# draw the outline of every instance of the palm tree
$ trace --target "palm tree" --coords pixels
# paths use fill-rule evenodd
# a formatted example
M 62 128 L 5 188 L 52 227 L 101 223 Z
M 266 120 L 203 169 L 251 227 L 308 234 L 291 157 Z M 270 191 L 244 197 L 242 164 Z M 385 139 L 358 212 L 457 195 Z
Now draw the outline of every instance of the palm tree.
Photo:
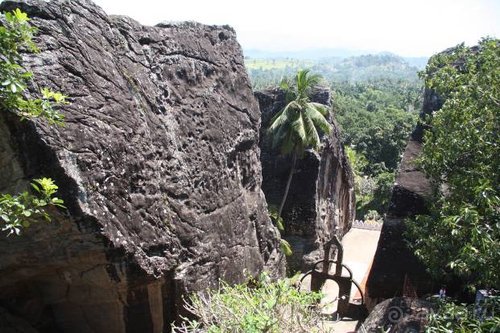
M 328 110 L 323 104 L 310 102 L 310 96 L 312 88 L 320 82 L 321 78 L 319 75 L 309 74 L 309 70 L 299 70 L 293 80 L 287 79 L 282 80 L 280 86 L 285 92 L 286 106 L 271 119 L 270 126 L 268 130 L 272 137 L 272 141 L 273 147 L 280 146 L 282 155 L 292 154 L 292 163 L 285 190 L 282 200 L 277 213 L 278 218 L 281 218 L 281 214 L 288 195 L 289 190 L 298 157 L 302 156 L 305 150 L 309 148 L 318 149 L 320 144 L 320 140 L 319 131 L 329 134 L 332 128 L 326 119 L 328 115 Z

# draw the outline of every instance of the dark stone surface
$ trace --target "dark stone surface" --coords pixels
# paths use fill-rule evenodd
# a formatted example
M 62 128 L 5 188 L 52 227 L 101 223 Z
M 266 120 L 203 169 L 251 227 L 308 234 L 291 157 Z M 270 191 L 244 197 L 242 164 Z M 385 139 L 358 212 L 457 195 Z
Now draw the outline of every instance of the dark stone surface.
M 419 123 L 410 137 L 402 158 L 396 177 L 391 199 L 381 232 L 380 238 L 366 286 L 370 305 L 374 305 L 380 301 L 391 297 L 404 295 L 404 286 L 405 276 L 410 282 L 419 296 L 435 291 L 435 287 L 425 267 L 407 246 L 404 235 L 405 229 L 405 218 L 427 213 L 428 200 L 432 194 L 431 184 L 422 171 L 415 165 L 414 161 L 421 154 L 422 148 L 423 133 L 425 125 Z M 434 91 L 426 89 L 424 93 L 423 109 L 421 113 L 421 119 L 442 107 L 443 101 Z
M 292 246 L 295 255 L 288 258 L 288 265 L 292 271 L 299 269 L 306 270 L 316 261 L 323 257 L 323 244 L 329 240 L 335 232 L 340 238 L 350 229 L 355 213 L 355 204 L 353 180 L 353 174 L 341 144 L 338 126 L 332 120 L 333 130 L 331 134 L 322 138 L 322 146 L 319 153 L 310 150 L 306 152 L 302 159 L 298 160 L 288 196 L 282 213 L 286 226 L 284 238 L 288 240 Z M 283 196 L 291 165 L 291 157 L 280 155 L 278 150 L 272 149 L 266 133 L 271 118 L 284 107 L 284 93 L 278 89 L 256 92 L 262 114 L 261 140 L 260 142 L 263 173 L 263 190 L 270 205 L 279 206 Z M 326 88 L 318 87 L 312 94 L 312 100 L 326 105 L 330 104 L 330 91 Z
M 358 332 L 376 333 L 380 332 L 393 333 L 411 332 L 413 333 L 424 332 L 430 315 L 433 311 L 433 307 L 432 303 L 418 299 L 414 299 L 406 297 L 395 297 L 380 303 L 374 308 L 362 325 Z
M 33 328 L 27 321 L 23 319 L 13 315 L 8 311 L 4 308 L 0 308 L 0 332 L 5 333 L 38 333 L 39 331 Z
M 0 237 L 0 305 L 42 332 L 163 332 L 178 314 L 182 295 L 217 284 L 219 279 L 238 282 L 267 268 L 277 275 L 283 274 L 283 259 L 279 249 L 279 236 L 268 217 L 265 199 L 261 189 L 261 171 L 258 146 L 260 115 L 244 66 L 242 53 L 231 28 L 193 23 L 167 24 L 147 28 L 126 17 L 109 17 L 90 1 L 2 1 L 1 10 L 9 10 L 18 7 L 27 12 L 39 30 L 36 40 L 41 53 L 24 55 L 25 64 L 35 75 L 37 88 L 46 86 L 66 93 L 71 104 L 61 108 L 67 122 L 64 127 L 51 127 L 42 121 L 21 121 L 5 112 L 0 119 L 0 191 L 16 191 L 26 186 L 28 180 L 42 175 L 55 178 L 68 211 L 52 211 L 54 222 L 34 225 L 21 237 Z
M 382 300 L 392 297 L 405 295 L 404 282 L 406 277 L 418 295 L 423 295 L 433 291 L 434 285 L 424 266 L 407 246 L 405 238 L 405 219 L 420 214 L 427 213 L 427 200 L 432 192 L 430 183 L 423 173 L 414 166 L 413 161 L 421 153 L 421 143 L 411 138 L 405 150 L 393 190 L 392 196 L 388 211 L 385 217 L 380 237 L 366 286 L 366 294 L 370 300 L 368 304 L 372 306 Z

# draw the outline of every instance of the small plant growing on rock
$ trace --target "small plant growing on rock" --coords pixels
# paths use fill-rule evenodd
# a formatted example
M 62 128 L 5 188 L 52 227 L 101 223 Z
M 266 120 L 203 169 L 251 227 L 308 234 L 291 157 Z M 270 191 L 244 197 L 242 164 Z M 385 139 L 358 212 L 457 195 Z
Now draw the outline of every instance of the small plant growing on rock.
M 32 194 L 26 191 L 16 196 L 5 194 L 0 194 L 0 219 L 4 224 L 1 231 L 7 231 L 9 235 L 14 234 L 19 235 L 22 228 L 29 227 L 32 222 L 42 218 L 47 221 L 51 221 L 50 215 L 44 210 L 49 206 L 55 206 L 65 208 L 62 200 L 54 196 L 58 188 L 51 178 L 42 178 L 36 179 L 31 183 L 35 194 Z
M 285 230 L 284 227 L 284 223 L 283 218 L 279 215 L 277 210 L 275 206 L 269 206 L 268 210 L 269 212 L 269 216 L 274 223 L 277 227 L 280 232 L 280 233 Z M 280 239 L 280 247 L 283 252 L 286 256 L 291 256 L 293 253 L 291 246 L 288 241 L 284 239 Z
M 66 104 L 66 96 L 46 88 L 41 89 L 40 98 L 32 98 L 26 93 L 26 89 L 32 77 L 32 73 L 24 69 L 21 64 L 22 60 L 21 50 L 33 52 L 39 51 L 31 38 L 37 30 L 29 24 L 29 19 L 26 13 L 17 9 L 11 12 L 1 13 L 0 19 L 0 112 L 11 112 L 23 119 L 43 118 L 51 124 L 63 125 L 64 116 L 54 108 L 58 105 Z M 42 178 L 34 180 L 31 184 L 34 190 L 33 194 L 25 191 L 17 195 L 5 194 L 0 194 L 0 224 L 4 224 L 0 230 L 7 231 L 9 235 L 14 234 L 19 235 L 22 228 L 29 227 L 32 222 L 42 218 L 50 222 L 50 217 L 45 209 L 49 206 L 64 207 L 62 200 L 54 196 L 58 188 L 51 178 Z

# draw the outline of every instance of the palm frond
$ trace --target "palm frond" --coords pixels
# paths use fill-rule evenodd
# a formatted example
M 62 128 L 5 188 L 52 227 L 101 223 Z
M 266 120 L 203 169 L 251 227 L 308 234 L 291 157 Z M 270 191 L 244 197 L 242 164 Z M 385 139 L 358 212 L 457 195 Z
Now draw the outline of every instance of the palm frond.
M 286 256 L 291 256 L 293 253 L 290 243 L 288 242 L 284 239 L 280 239 L 280 247 L 283 252 Z
M 322 78 L 320 75 L 316 74 L 312 74 L 307 77 L 307 85 L 309 88 L 313 88 L 316 85 L 320 83 Z
M 292 79 L 286 77 L 281 80 L 279 85 L 282 90 L 284 91 L 285 95 L 285 100 L 287 104 L 291 101 L 295 100 L 297 94 L 295 90 L 295 86 L 293 83 Z
M 310 103 L 308 103 L 305 112 L 305 116 L 309 118 L 313 122 L 315 126 L 321 129 L 324 133 L 329 134 L 331 133 L 332 127 L 328 122 L 321 112 L 315 106 Z
M 284 123 L 273 135 L 272 145 L 273 149 L 279 146 L 281 146 L 290 130 L 290 123 Z
M 310 146 L 316 148 L 320 145 L 319 130 L 329 134 L 332 128 L 326 119 L 328 115 L 328 110 L 324 105 L 317 103 L 312 103 L 309 96 L 311 89 L 321 81 L 321 76 L 314 74 L 310 74 L 309 70 L 299 70 L 293 79 L 283 79 L 279 86 L 285 91 L 286 103 L 285 107 L 272 118 L 268 130 L 273 136 L 273 147 L 280 146 L 283 154 L 294 152 L 302 156 L 304 149 Z
M 313 122 L 310 117 L 305 116 L 303 117 L 304 125 L 307 137 L 307 145 L 312 147 L 316 149 L 317 148 L 318 148 L 320 144 L 320 140 L 319 135 L 314 123 Z
M 289 103 L 271 119 L 270 124 L 271 124 L 268 129 L 269 132 L 273 132 L 277 130 L 283 124 L 288 121 L 291 121 L 293 116 L 291 113 L 292 109 L 297 107 L 296 103 L 293 101 Z
M 297 91 L 298 98 L 303 98 L 307 97 L 307 93 L 309 89 L 308 84 L 308 76 L 309 70 L 305 69 L 303 70 L 299 70 L 296 75 L 295 80 Z
M 303 143 L 307 143 L 307 135 L 304 121 L 303 116 L 301 112 L 297 113 L 299 115 L 297 119 L 291 123 L 292 129 L 295 134 L 296 135 L 298 140 Z
M 319 103 L 314 102 L 310 102 L 308 103 L 312 105 L 325 117 L 327 117 L 329 115 L 329 111 L 326 105 Z

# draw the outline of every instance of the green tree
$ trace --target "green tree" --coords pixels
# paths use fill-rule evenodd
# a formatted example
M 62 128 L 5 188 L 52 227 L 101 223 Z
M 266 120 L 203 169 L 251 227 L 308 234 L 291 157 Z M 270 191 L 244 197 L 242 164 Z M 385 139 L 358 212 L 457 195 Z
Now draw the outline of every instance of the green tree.
M 368 159 L 369 163 L 365 171 L 373 177 L 380 171 L 387 169 L 392 172 L 396 169 L 410 133 L 416 124 L 417 113 L 407 111 L 417 107 L 418 101 L 408 101 L 404 93 L 420 91 L 417 85 L 406 88 L 402 83 L 379 81 L 371 84 L 364 83 L 350 84 L 338 84 L 333 87 L 334 93 L 333 101 L 337 120 L 342 129 L 342 136 L 345 144 L 352 146 L 357 152 L 362 154 Z
M 29 19 L 26 14 L 17 9 L 13 12 L 1 13 L 0 18 L 0 112 L 11 112 L 23 119 L 40 117 L 52 124 L 62 125 L 64 117 L 54 106 L 65 103 L 65 95 L 43 87 L 40 92 L 41 98 L 28 98 L 24 93 L 28 84 L 32 77 L 32 73 L 24 69 L 21 64 L 22 60 L 21 51 L 38 52 L 32 38 L 37 29 L 29 25 Z M 42 218 L 50 221 L 50 217 L 45 209 L 49 206 L 64 207 L 62 200 L 54 196 L 58 188 L 50 178 L 40 178 L 32 181 L 33 194 L 26 191 L 17 195 L 5 194 L 0 194 L 0 221 L 3 225 L 2 230 L 12 234 L 20 234 L 22 228 L 28 227 L 32 222 Z
M 366 215 L 371 211 L 376 211 L 378 214 L 386 211 L 391 196 L 393 183 L 394 183 L 394 172 L 388 172 L 382 171 L 374 175 L 366 171 L 370 163 L 364 155 L 358 152 L 349 146 L 345 146 L 345 151 L 352 167 L 354 175 L 354 188 L 356 196 L 356 217 L 359 219 L 367 219 Z
M 417 255 L 425 261 L 432 272 L 441 277 L 450 272 L 463 277 L 468 284 L 500 287 L 500 271 L 497 266 L 500 261 L 500 201 L 499 197 L 500 143 L 499 137 L 500 129 L 500 39 L 486 38 L 481 41 L 477 47 L 470 48 L 462 45 L 433 57 L 422 75 L 428 88 L 432 89 L 445 99 L 444 105 L 431 116 L 429 130 L 425 131 L 421 167 L 434 184 L 435 196 L 431 210 L 431 214 L 418 216 L 415 221 L 409 224 L 412 243 Z
M 272 118 L 270 124 L 268 131 L 272 135 L 273 143 L 273 147 L 280 147 L 283 155 L 292 154 L 292 163 L 286 185 L 284 194 L 277 213 L 278 217 L 281 217 L 282 211 L 288 195 L 289 190 L 296 164 L 297 158 L 303 155 L 305 149 L 309 148 L 318 149 L 320 145 L 320 132 L 331 133 L 331 127 L 326 118 L 328 115 L 328 109 L 322 104 L 311 102 L 310 97 L 312 89 L 320 82 L 321 76 L 309 74 L 309 70 L 299 70 L 293 80 L 285 79 L 280 84 L 281 88 L 285 91 L 286 101 L 285 107 Z

